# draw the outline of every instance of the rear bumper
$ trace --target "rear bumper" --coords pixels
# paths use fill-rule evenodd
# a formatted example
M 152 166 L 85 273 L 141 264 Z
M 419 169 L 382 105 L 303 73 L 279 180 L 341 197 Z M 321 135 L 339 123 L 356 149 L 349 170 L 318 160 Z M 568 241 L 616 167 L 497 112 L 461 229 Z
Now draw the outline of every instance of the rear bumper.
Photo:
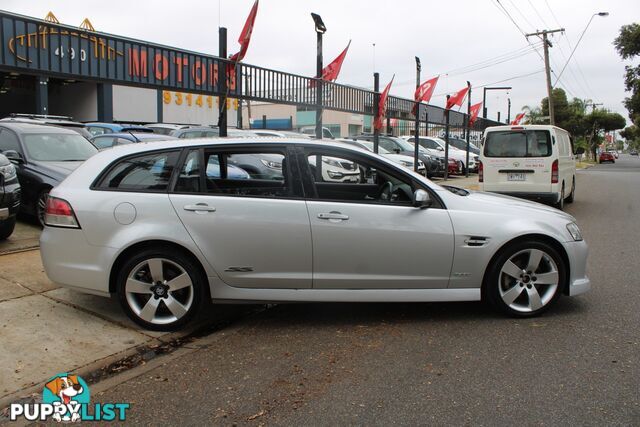
M 497 194 L 502 194 L 510 196 L 538 202 L 548 204 L 554 204 L 558 202 L 560 197 L 560 193 L 538 192 L 510 192 L 496 191 L 491 191 Z M 492 190 L 484 190 L 486 191 L 490 191 Z

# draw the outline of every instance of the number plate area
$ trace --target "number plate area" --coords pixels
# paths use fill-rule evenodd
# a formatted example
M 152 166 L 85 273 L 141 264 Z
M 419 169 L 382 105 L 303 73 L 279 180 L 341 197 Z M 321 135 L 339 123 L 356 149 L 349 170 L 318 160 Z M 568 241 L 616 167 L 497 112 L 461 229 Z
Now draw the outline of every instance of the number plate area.
M 524 173 L 508 173 L 507 176 L 507 181 L 526 181 L 526 174 Z

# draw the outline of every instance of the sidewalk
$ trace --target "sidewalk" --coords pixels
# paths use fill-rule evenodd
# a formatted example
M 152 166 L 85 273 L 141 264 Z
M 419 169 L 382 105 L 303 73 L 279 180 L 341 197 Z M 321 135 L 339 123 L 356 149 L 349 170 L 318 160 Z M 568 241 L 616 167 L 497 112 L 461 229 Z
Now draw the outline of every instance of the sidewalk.
M 125 316 L 118 303 L 108 298 L 88 295 L 58 287 L 47 279 L 42 266 L 39 249 L 0 255 L 0 410 L 16 400 L 34 393 L 41 394 L 43 383 L 58 372 L 73 372 L 84 376 L 125 358 L 172 342 L 193 332 L 193 328 L 177 333 L 162 333 L 143 331 Z M 214 322 L 230 318 L 236 315 L 233 310 L 216 310 Z

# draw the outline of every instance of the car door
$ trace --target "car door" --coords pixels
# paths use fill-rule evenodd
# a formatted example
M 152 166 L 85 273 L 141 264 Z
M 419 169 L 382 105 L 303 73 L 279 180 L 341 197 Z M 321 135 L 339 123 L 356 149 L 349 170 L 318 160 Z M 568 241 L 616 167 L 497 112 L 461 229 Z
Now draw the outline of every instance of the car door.
M 180 173 L 170 198 L 174 208 L 196 244 L 224 282 L 231 286 L 247 288 L 310 288 L 312 277 L 312 248 L 308 214 L 302 191 L 300 180 L 295 177 L 297 168 L 294 162 L 288 161 L 289 155 L 286 145 L 256 145 L 244 143 L 238 148 L 221 147 L 199 148 L 189 150 L 181 167 Z M 239 168 L 230 162 L 230 158 L 240 156 L 253 156 L 258 163 L 275 171 L 269 177 L 249 171 L 240 174 Z
M 430 209 L 419 209 L 412 206 L 411 199 L 414 190 L 422 187 L 408 175 L 397 168 L 365 155 L 338 149 L 306 148 L 298 163 L 306 169 L 305 194 L 311 195 L 307 200 L 313 243 L 313 287 L 325 289 L 379 289 L 444 288 L 448 286 L 453 257 L 454 241 L 452 224 L 448 213 L 433 193 L 435 204 Z M 312 173 L 309 165 L 321 161 L 324 157 L 339 158 L 346 162 L 354 162 L 362 172 L 360 181 L 356 183 L 326 182 L 320 175 Z

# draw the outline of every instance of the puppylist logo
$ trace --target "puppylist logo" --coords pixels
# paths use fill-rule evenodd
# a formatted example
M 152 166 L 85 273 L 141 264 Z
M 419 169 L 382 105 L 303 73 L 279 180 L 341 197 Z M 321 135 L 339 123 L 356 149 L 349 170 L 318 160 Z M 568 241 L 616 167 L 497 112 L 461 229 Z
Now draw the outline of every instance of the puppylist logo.
M 46 421 L 50 419 L 60 422 L 101 421 L 125 421 L 126 413 L 130 406 L 128 403 L 96 403 L 91 406 L 89 388 L 84 380 L 80 376 L 61 373 L 51 378 L 45 385 L 42 396 L 42 403 L 30 404 L 23 404 L 15 403 L 10 405 L 10 420 L 14 421 L 21 417 L 29 421 Z

